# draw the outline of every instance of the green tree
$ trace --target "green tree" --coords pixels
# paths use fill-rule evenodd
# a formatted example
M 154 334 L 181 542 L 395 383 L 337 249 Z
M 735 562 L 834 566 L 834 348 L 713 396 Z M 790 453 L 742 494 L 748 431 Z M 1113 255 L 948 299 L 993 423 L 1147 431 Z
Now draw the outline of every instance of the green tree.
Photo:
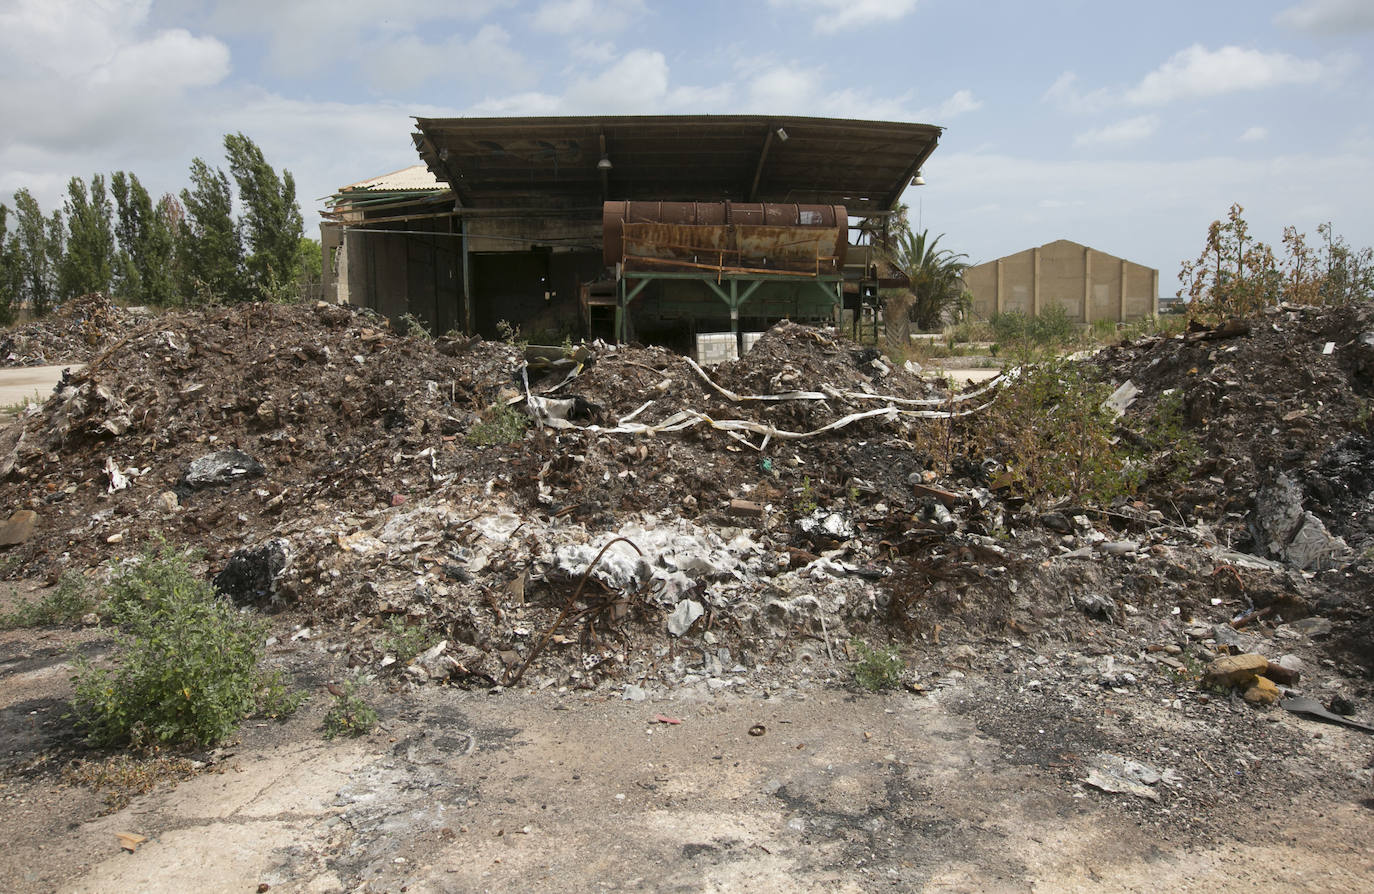
M 0 202 L 0 325 L 8 325 L 13 322 L 15 309 L 20 299 L 20 285 L 21 281 L 17 256 L 17 240 L 8 233 L 9 208 Z
M 60 212 L 55 211 L 51 219 L 44 218 L 38 202 L 27 189 L 22 188 L 15 192 L 15 232 L 11 238 L 11 258 L 17 269 L 19 284 L 19 303 L 26 304 L 35 316 L 45 315 L 52 307 L 56 291 L 55 258 L 61 258 L 62 232 Z
M 261 149 L 250 139 L 241 133 L 225 135 L 224 143 L 231 171 L 236 182 L 243 211 L 241 225 L 248 251 L 246 266 L 255 298 L 274 298 L 298 279 L 303 222 L 297 201 L 294 178 L 290 172 L 284 170 L 280 176 L 265 159 Z
M 191 163 L 191 188 L 182 190 L 180 196 L 185 215 L 179 241 L 179 262 L 180 292 L 190 300 L 212 300 L 243 301 L 249 296 L 242 279 L 243 248 L 240 230 L 232 216 L 232 195 L 229 180 L 222 170 L 213 169 L 197 156 Z
M 89 293 L 109 291 L 113 279 L 116 256 L 114 235 L 111 218 L 113 209 L 107 192 L 103 175 L 93 174 L 88 192 L 86 183 L 79 177 L 70 178 L 65 206 L 68 233 L 65 250 L 57 266 L 59 295 L 64 300 Z
M 167 197 L 154 206 L 149 194 L 135 175 L 120 171 L 113 174 L 110 186 L 118 209 L 115 230 L 120 246 L 117 268 L 117 291 L 122 298 L 139 304 L 164 305 L 172 303 L 177 296 L 174 261 L 176 236 L 173 221 L 168 213 Z
M 936 329 L 942 324 L 944 315 L 948 309 L 958 306 L 964 291 L 962 273 L 968 268 L 967 255 L 938 247 L 942 234 L 931 239 L 925 229 L 916 234 L 907 229 L 895 234 L 892 239 L 891 260 L 909 279 L 913 301 L 909 311 L 911 319 L 922 330 Z
M 313 286 L 322 282 L 322 253 L 320 241 L 302 235 L 299 242 L 298 261 L 296 280 L 301 286 Z

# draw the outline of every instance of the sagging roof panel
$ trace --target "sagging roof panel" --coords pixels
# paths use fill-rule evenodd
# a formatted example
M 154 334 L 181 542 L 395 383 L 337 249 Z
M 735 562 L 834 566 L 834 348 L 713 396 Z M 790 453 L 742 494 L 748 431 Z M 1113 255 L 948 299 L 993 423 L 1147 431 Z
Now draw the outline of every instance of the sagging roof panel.
M 605 117 L 463 118 L 417 118 L 416 147 L 434 177 L 452 186 L 462 204 L 473 207 L 599 208 L 602 200 L 731 201 L 843 204 L 855 215 L 889 210 L 936 146 L 943 129 L 927 124 L 786 116 L 613 116 Z M 597 167 L 604 157 L 611 167 Z

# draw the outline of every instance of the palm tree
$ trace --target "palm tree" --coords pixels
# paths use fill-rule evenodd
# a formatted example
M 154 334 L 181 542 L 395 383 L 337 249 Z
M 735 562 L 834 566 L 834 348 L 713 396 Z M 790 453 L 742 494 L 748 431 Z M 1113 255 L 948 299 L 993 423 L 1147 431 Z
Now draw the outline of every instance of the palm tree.
M 911 319 L 920 329 L 927 330 L 938 328 L 947 309 L 958 304 L 963 292 L 962 274 L 969 266 L 966 254 L 936 247 L 944 234 L 929 239 L 927 229 L 915 234 L 908 229 L 896 234 L 890 260 L 907 275 L 914 300 L 910 312 Z

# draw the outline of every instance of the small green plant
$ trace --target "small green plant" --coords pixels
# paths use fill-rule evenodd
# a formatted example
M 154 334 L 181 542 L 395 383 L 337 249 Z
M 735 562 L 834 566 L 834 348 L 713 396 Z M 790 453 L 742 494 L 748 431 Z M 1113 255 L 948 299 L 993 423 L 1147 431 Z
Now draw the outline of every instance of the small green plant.
M 260 684 L 257 696 L 257 714 L 270 719 L 279 720 L 292 715 L 308 697 L 305 692 L 291 689 L 285 677 L 279 670 L 260 677 Z
M 432 341 L 434 337 L 424 322 L 412 313 L 408 312 L 399 317 L 398 321 L 401 325 L 403 334 L 423 341 Z
M 803 481 L 793 505 L 794 510 L 797 515 L 808 515 L 819 507 L 817 496 L 809 476 L 804 476 Z
M 341 736 L 356 738 L 367 734 L 376 726 L 378 719 L 376 712 L 356 691 L 356 687 L 354 681 L 350 681 L 336 691 L 334 703 L 324 718 L 324 738 L 331 739 Z
M 23 603 L 12 612 L 0 616 L 0 628 L 4 629 L 69 625 L 79 622 L 83 617 L 96 609 L 98 600 L 88 581 L 78 573 L 70 572 L 64 575 L 53 590 L 37 600 Z
M 1190 479 L 1197 464 L 1202 458 L 1204 451 L 1197 434 L 1186 427 L 1182 391 L 1175 389 L 1162 393 L 1153 411 L 1143 419 L 1137 432 L 1142 454 L 1141 459 L 1157 477 L 1181 485 Z
M 528 341 L 521 338 L 521 331 L 519 325 L 513 325 L 508 321 L 503 319 L 496 322 L 496 330 L 498 339 L 523 350 L 527 347 Z
M 895 688 L 899 685 L 902 672 L 905 666 L 896 648 L 875 649 L 861 640 L 855 639 L 850 641 L 850 650 L 857 657 L 850 667 L 855 679 L 863 688 L 873 692 Z
M 529 423 L 529 418 L 523 413 L 503 403 L 497 401 L 482 414 L 481 420 L 470 428 L 466 435 L 468 443 L 478 446 L 491 446 L 517 443 L 522 440 Z
M 108 587 L 109 616 L 118 628 L 111 667 L 97 667 L 84 658 L 77 662 L 72 703 L 74 719 L 91 743 L 104 746 L 209 745 L 232 734 L 244 718 L 256 710 L 263 679 L 257 667 L 264 636 L 262 624 L 218 595 L 210 584 L 193 572 L 189 555 L 162 540 L 159 549 L 150 546 L 140 557 L 121 566 Z
M 438 641 L 431 631 L 422 625 L 409 623 L 404 616 L 392 616 L 387 620 L 380 644 L 383 651 L 395 657 L 398 663 L 405 664 Z

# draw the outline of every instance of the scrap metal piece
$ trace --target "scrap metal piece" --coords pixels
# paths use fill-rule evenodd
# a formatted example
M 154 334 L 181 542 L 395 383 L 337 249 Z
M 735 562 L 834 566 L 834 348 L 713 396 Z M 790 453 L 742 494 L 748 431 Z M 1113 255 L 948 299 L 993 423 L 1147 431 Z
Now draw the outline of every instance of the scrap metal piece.
M 1279 705 L 1291 713 L 1306 715 L 1328 722 L 1368 732 L 1374 733 L 1374 726 L 1358 722 L 1342 716 L 1328 710 L 1315 699 L 1304 696 L 1293 696 L 1280 701 Z

